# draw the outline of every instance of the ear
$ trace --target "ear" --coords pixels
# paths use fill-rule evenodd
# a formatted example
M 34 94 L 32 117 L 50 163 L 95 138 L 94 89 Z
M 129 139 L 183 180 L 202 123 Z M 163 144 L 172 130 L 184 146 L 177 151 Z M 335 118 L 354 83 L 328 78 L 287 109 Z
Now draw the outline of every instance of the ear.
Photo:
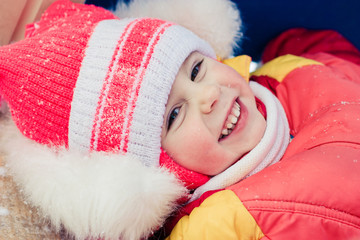
M 130 17 L 149 17 L 158 18 L 176 23 L 192 31 L 200 37 L 209 42 L 214 49 L 218 57 L 222 59 L 227 58 L 233 53 L 233 49 L 237 47 L 242 36 L 241 29 L 242 24 L 239 11 L 234 3 L 229 0 L 148 0 L 133 0 L 127 5 L 124 3 L 120 3 L 115 10 L 115 15 L 121 18 Z

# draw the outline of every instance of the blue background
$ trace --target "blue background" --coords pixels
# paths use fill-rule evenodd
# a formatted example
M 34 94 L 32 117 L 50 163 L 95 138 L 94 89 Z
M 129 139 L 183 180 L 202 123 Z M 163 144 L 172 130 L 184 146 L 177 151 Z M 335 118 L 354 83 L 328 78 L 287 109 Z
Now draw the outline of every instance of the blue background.
M 259 0 L 233 0 L 237 5 L 241 12 L 243 23 L 243 30 L 244 36 L 240 44 L 240 48 L 236 50 L 236 55 L 241 54 L 246 54 L 251 56 L 255 60 L 259 60 L 263 49 L 266 43 L 284 30 L 294 27 L 304 27 L 312 29 L 331 29 L 336 30 L 342 34 L 354 44 L 360 50 L 360 0 L 345 0 L 341 1 L 325 0 L 308 0 L 296 1 L 274 0 L 263 1 Z M 114 9 L 118 0 L 87 0 L 86 3 L 93 4 L 109 9 Z M 129 2 L 129 0 L 123 0 L 123 2 Z

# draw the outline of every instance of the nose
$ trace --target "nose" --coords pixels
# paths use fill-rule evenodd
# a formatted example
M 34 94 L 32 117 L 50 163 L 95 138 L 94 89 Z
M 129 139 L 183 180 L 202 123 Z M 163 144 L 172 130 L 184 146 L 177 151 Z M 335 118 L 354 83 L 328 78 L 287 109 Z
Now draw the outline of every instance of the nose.
M 200 110 L 204 113 L 210 113 L 213 109 L 216 103 L 219 99 L 221 92 L 220 86 L 219 86 L 215 84 L 210 84 L 212 85 L 207 85 L 200 89 L 199 98 L 199 102 Z

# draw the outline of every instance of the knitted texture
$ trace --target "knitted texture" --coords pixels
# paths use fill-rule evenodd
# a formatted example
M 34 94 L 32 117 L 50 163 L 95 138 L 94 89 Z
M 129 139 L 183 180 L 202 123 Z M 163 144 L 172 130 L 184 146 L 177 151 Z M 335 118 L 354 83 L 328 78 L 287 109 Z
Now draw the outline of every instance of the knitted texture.
M 185 168 L 178 164 L 174 161 L 163 151 L 161 151 L 160 160 L 160 164 L 161 166 L 166 168 L 171 172 L 175 174 L 177 178 L 181 179 L 184 184 L 185 187 L 189 189 L 195 189 L 204 184 L 210 179 L 210 176 L 209 176 L 196 172 L 190 170 Z
M 108 11 L 92 6 L 74 4 L 66 0 L 61 0 L 52 5 L 40 20 L 28 29 L 26 40 L 0 48 L 0 84 L 1 96 L 8 102 L 14 122 L 24 135 L 42 144 L 60 146 L 64 146 L 84 152 L 99 151 L 136 155 L 146 166 L 158 166 L 161 149 L 160 137 L 167 100 L 172 84 L 181 65 L 191 52 L 198 51 L 207 56 L 216 58 L 212 48 L 204 41 L 188 30 L 172 23 L 157 19 L 118 19 Z
M 32 139 L 44 144 L 67 145 L 68 125 L 73 91 L 88 41 L 97 22 L 107 18 L 115 18 L 109 12 L 93 6 L 78 7 L 64 0 L 63 4 L 52 5 L 44 15 L 39 23 L 34 24 L 34 32 L 27 34 L 32 36 L 21 42 L 0 48 L 0 84 L 1 94 L 9 104 L 13 118 L 22 133 Z M 64 15 L 73 15 L 65 19 Z

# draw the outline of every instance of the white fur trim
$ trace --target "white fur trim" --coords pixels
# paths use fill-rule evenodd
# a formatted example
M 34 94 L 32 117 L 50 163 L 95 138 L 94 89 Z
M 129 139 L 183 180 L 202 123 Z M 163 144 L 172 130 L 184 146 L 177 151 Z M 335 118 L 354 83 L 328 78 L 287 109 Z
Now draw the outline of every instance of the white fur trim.
M 237 46 L 242 35 L 241 30 L 241 23 L 240 13 L 235 4 L 229 0 L 166 0 L 133 0 L 127 5 L 120 1 L 120 3 L 115 11 L 115 15 L 121 18 L 130 17 L 152 17 L 174 22 L 190 30 L 209 43 L 214 48 L 217 55 L 222 58 L 226 58 L 230 56 L 234 47 Z
M 61 224 L 73 235 L 78 239 L 83 239 L 87 237 L 103 237 L 107 239 L 140 239 L 146 237 L 159 226 L 175 207 L 175 201 L 185 194 L 184 187 L 176 180 L 174 176 L 159 168 L 144 167 L 139 160 L 129 157 L 103 153 L 95 153 L 90 156 L 85 156 L 77 152 L 71 152 L 65 149 L 55 150 L 30 140 L 22 135 L 12 122 L 4 124 L 4 119 L 1 125 L 0 149 L 6 155 L 5 159 L 10 172 L 29 201 L 40 209 L 44 215 L 49 218 L 54 226 L 59 229 Z

